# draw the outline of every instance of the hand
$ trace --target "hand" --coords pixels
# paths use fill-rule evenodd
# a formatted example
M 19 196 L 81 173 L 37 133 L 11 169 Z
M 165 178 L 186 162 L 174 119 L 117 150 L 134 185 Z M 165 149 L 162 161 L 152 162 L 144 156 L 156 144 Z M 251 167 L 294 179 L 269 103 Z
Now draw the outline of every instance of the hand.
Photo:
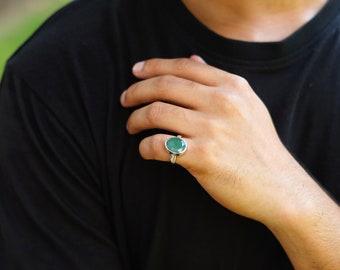
M 177 163 L 187 169 L 210 195 L 222 205 L 230 210 L 247 217 L 260 221 L 270 229 L 283 246 L 296 269 L 339 269 L 340 240 L 340 211 L 338 206 L 303 169 L 289 153 L 280 141 L 266 107 L 257 96 L 245 79 L 205 64 L 197 55 L 187 59 L 152 59 L 136 64 L 133 69 L 134 75 L 143 80 L 132 85 L 121 95 L 121 102 L 124 107 L 143 106 L 132 113 L 126 126 L 131 135 L 147 129 L 160 129 L 179 134 L 187 141 L 188 149 L 185 153 L 177 158 Z M 170 136 L 166 134 L 157 134 L 141 140 L 140 151 L 143 158 L 164 161 L 169 161 L 170 157 L 163 144 Z
M 156 128 L 166 130 L 182 136 L 188 144 L 188 151 L 177 158 L 177 163 L 187 169 L 210 195 L 221 204 L 227 208 L 237 213 L 263 222 L 272 221 L 273 214 L 278 212 L 283 202 L 287 201 L 287 196 L 295 196 L 298 187 L 292 178 L 291 171 L 292 167 L 299 167 L 282 144 L 273 125 L 271 118 L 266 108 L 245 79 L 205 64 L 198 56 L 194 56 L 189 59 L 153 59 L 137 64 L 133 70 L 134 75 L 143 80 L 134 84 L 123 93 L 121 99 L 122 105 L 126 107 L 145 105 L 132 113 L 126 126 L 130 134 L 135 134 L 143 130 Z M 169 161 L 170 157 L 163 144 L 170 136 L 166 134 L 158 134 L 145 138 L 140 144 L 140 152 L 143 158 L 164 161 Z

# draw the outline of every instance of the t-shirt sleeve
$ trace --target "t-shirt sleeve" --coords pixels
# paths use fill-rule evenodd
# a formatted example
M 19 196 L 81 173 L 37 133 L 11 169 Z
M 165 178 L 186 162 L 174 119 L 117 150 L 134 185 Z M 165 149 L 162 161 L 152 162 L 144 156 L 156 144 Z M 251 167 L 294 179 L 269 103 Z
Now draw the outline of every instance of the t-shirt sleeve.
M 106 204 L 98 184 L 99 175 L 96 166 L 86 152 L 86 145 L 81 145 L 77 139 L 78 134 L 74 134 L 65 124 L 66 119 L 60 119 L 26 82 L 21 79 L 8 67 L 0 87 L 0 269 L 56 269 L 60 270 L 75 269 L 117 270 L 121 269 L 119 251 L 115 243 Z

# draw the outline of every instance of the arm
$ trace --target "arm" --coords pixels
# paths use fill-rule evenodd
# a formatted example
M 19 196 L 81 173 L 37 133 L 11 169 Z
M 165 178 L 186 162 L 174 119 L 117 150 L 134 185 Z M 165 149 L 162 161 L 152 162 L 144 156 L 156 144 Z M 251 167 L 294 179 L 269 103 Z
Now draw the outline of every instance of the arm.
M 290 154 L 280 141 L 266 107 L 256 95 L 247 82 L 242 78 L 207 65 L 200 59 L 195 56 L 190 59 L 179 59 L 169 60 L 153 59 L 136 65 L 133 70 L 134 74 L 143 80 L 131 86 L 121 97 L 122 106 L 129 107 L 145 104 L 144 106 L 134 111 L 128 120 L 127 128 L 130 133 L 134 134 L 146 129 L 158 128 L 182 135 L 188 143 L 188 151 L 177 159 L 177 163 L 187 169 L 210 195 L 223 206 L 239 214 L 263 223 L 273 232 L 285 249 L 296 269 L 340 269 L 340 212 L 339 207 L 306 172 Z M 169 155 L 164 147 L 164 142 L 170 135 L 158 134 L 145 138 L 140 145 L 140 152 L 143 158 L 169 161 Z
M 98 186 L 100 179 L 95 160 L 91 155 L 91 141 L 86 145 L 81 144 L 78 135 L 76 122 L 73 130 L 69 128 L 68 119 L 61 119 L 41 97 L 13 72 L 8 68 L 2 83 L 0 93 L 0 219 L 1 233 L 0 249 L 3 253 L 1 257 L 0 269 L 82 269 L 104 269 L 121 269 L 118 248 L 115 243 L 105 203 Z M 86 138 L 87 134 L 81 134 L 82 138 Z

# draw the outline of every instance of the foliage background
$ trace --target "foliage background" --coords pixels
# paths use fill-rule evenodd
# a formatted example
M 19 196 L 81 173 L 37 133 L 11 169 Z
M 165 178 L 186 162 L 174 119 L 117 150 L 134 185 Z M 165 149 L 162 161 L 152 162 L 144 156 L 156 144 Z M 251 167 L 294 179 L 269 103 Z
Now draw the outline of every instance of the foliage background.
M 49 17 L 56 11 L 72 0 L 0 0 L 0 78 L 2 77 L 3 71 L 7 60 L 26 39 Z

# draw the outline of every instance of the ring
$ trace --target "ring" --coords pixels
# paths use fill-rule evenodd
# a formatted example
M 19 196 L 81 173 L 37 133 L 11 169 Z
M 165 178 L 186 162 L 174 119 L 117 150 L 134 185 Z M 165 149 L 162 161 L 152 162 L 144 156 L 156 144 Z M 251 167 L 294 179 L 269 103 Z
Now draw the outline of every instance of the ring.
M 165 143 L 165 147 L 170 154 L 171 155 L 170 160 L 171 163 L 174 164 L 176 163 L 177 156 L 183 154 L 187 149 L 187 144 L 183 138 L 179 135 L 177 137 L 173 137 L 168 139 Z

